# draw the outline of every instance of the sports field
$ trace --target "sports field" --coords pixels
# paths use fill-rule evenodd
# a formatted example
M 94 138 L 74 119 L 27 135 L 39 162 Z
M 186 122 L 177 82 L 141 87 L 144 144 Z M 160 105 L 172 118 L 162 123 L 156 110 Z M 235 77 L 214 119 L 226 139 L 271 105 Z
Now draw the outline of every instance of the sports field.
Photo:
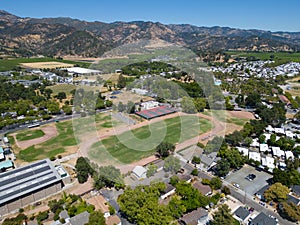
M 24 141 L 33 139 L 41 137 L 45 135 L 45 134 L 42 130 L 38 129 L 34 130 L 29 130 L 19 133 L 16 135 L 16 139 L 19 141 Z
M 210 121 L 196 116 L 181 116 L 154 123 L 149 126 L 143 126 L 132 131 L 128 131 L 116 136 L 112 136 L 94 144 L 92 146 L 88 154 L 90 158 L 99 163 L 103 162 L 104 163 L 112 157 L 122 163 L 131 163 L 153 154 L 157 145 L 162 141 L 166 141 L 174 144 L 182 142 L 197 136 L 208 131 L 208 130 L 212 129 L 212 125 Z

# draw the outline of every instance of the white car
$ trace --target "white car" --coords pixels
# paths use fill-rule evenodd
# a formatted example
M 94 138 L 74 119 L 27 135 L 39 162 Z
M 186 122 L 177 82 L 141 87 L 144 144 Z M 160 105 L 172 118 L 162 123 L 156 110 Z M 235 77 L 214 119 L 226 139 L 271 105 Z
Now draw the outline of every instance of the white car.
M 239 184 L 235 183 L 233 183 L 233 186 L 237 188 L 240 188 Z

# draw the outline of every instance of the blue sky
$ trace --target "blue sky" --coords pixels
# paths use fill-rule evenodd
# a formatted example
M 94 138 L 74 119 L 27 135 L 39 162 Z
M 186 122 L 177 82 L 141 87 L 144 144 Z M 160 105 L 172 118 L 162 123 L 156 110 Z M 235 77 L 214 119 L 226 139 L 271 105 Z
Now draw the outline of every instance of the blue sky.
M 249 29 L 259 29 L 275 31 L 300 31 L 300 0 L 287 0 L 283 1 L 271 0 L 202 0 L 175 0 L 171 1 L 157 0 L 146 1 L 140 0 L 107 1 L 99 0 L 86 0 L 84 1 L 76 0 L 0 0 L 0 9 L 4 10 L 22 17 L 33 17 L 37 18 L 48 17 L 70 17 L 90 21 L 114 22 L 115 21 L 134 21 L 138 20 L 159 22 L 167 24 L 173 23 L 178 24 L 187 23 L 199 26 L 224 26 Z

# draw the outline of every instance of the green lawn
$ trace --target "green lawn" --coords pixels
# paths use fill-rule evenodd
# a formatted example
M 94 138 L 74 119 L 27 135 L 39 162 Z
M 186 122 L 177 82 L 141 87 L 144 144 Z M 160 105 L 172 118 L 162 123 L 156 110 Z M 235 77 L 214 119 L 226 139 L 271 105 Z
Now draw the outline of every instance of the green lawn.
M 41 130 L 37 129 L 38 130 L 28 130 L 24 132 L 19 133 L 16 135 L 16 139 L 19 141 L 24 141 L 33 139 L 41 137 L 42 137 L 46 134 Z
M 116 159 L 123 163 L 130 163 L 141 159 L 154 153 L 156 147 L 160 142 L 165 141 L 175 144 L 176 143 L 180 143 L 206 132 L 212 128 L 211 122 L 207 120 L 193 116 L 183 116 L 169 119 L 136 129 L 132 131 L 125 132 L 117 136 L 112 136 L 100 142 L 94 143 L 89 152 L 89 156 L 95 161 L 102 162 L 109 160 L 111 158 Z
M 52 58 L 17 58 L 13 59 L 1 59 L 0 62 L 0 71 L 5 71 L 12 70 L 19 66 L 20 63 L 24 63 L 43 62 L 49 62 L 51 61 L 60 62 L 74 64 L 74 65 L 76 64 L 82 67 L 86 67 L 86 68 L 90 66 L 90 63 L 82 62 L 78 62 L 66 60 L 60 60 Z
M 29 162 L 32 161 L 45 158 L 49 158 L 63 153 L 67 150 L 64 148 L 71 146 L 76 146 L 84 138 L 88 135 L 92 133 L 96 135 L 98 130 L 109 127 L 116 126 L 121 123 L 113 119 L 110 114 L 104 113 L 95 114 L 97 115 L 61 122 L 55 124 L 57 128 L 58 134 L 57 136 L 45 142 L 38 145 L 32 146 L 26 149 L 20 151 L 18 155 L 21 160 Z M 24 133 L 25 132 L 17 133 L 17 136 Z
M 73 131 L 72 121 L 66 121 L 64 122 L 56 123 L 56 125 L 58 132 L 58 136 L 55 137 L 45 142 L 38 145 L 32 146 L 26 149 L 20 151 L 18 155 L 20 159 L 28 162 L 38 160 L 38 159 L 49 158 L 58 154 L 65 152 L 65 148 L 64 147 L 77 145 L 77 142 L 74 136 Z

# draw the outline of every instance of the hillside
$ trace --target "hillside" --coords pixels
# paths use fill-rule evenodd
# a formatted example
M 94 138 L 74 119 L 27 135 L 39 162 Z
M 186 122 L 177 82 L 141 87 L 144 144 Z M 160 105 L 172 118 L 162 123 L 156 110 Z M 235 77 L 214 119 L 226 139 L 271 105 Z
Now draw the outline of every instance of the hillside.
M 0 53 L 3 55 L 28 56 L 40 54 L 50 56 L 76 55 L 89 57 L 100 56 L 104 52 L 122 44 L 131 43 L 137 40 L 144 39 L 159 39 L 188 47 L 194 50 L 206 52 L 214 52 L 222 50 L 265 51 L 298 51 L 300 48 L 300 32 L 274 32 L 258 30 L 245 30 L 226 27 L 199 27 L 187 24 L 177 25 L 165 25 L 160 23 L 146 22 L 141 21 L 105 23 L 101 22 L 88 22 L 70 18 L 44 18 L 40 19 L 30 18 L 22 18 L 0 10 Z

